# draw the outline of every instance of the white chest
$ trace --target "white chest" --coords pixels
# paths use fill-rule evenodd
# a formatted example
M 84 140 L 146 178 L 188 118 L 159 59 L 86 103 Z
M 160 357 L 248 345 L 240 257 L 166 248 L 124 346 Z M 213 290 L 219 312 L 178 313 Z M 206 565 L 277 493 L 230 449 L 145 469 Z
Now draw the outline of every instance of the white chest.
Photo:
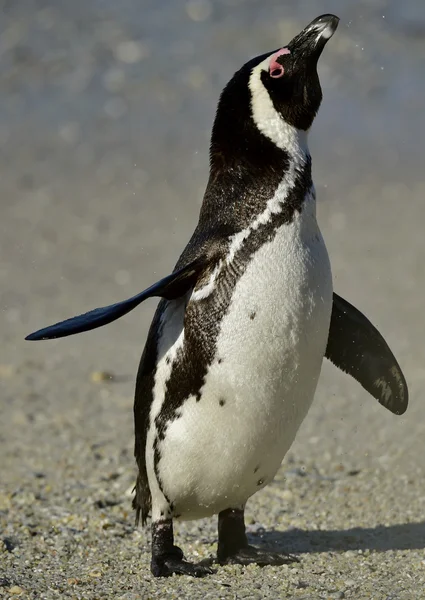
M 181 409 L 181 417 L 169 425 L 162 447 L 159 467 L 164 488 L 184 518 L 195 518 L 208 515 L 228 507 L 243 504 L 252 494 L 272 480 L 312 402 L 326 346 L 332 303 L 332 283 L 328 255 L 314 215 L 314 199 L 310 200 L 300 215 L 296 215 L 292 223 L 281 226 L 272 240 L 263 245 L 255 254 L 236 285 L 229 308 L 221 323 L 216 356 L 208 371 L 200 402 L 194 397 L 187 399 Z

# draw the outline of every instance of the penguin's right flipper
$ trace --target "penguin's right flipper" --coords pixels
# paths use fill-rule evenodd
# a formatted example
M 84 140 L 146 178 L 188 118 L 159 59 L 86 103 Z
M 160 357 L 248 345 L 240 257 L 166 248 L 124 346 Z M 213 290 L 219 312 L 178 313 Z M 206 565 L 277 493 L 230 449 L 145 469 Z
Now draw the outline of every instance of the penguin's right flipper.
M 142 292 L 126 300 L 105 307 L 97 308 L 81 315 L 76 316 L 39 330 L 29 335 L 24 339 L 34 341 L 60 338 L 91 330 L 108 324 L 118 319 L 132 310 L 149 297 L 160 297 L 170 300 L 180 297 L 190 290 L 195 284 L 198 277 L 205 265 L 206 260 L 202 257 L 197 259 L 154 284 Z
M 401 415 L 406 411 L 408 404 L 408 387 L 400 366 L 381 334 L 361 312 L 334 292 L 332 312 L 329 335 L 325 356 L 339 368 L 353 377 L 375 398 L 385 407 L 396 415 Z

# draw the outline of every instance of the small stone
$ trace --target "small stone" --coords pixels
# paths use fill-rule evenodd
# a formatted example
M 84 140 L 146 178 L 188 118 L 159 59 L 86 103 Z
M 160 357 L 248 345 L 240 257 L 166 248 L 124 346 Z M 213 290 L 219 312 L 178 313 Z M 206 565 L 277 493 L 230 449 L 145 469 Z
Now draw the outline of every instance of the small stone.
M 99 499 L 94 502 L 94 505 L 98 508 L 103 509 L 107 507 L 111 507 L 120 504 L 121 501 L 111 497 L 107 497 L 105 498 Z
M 293 499 L 294 495 L 293 492 L 287 489 L 285 491 L 284 489 L 281 495 L 283 500 L 288 501 L 294 500 Z
M 76 585 L 78 582 L 79 581 L 75 578 L 68 578 L 67 581 L 68 585 Z
M 94 383 L 99 383 L 107 381 L 111 381 L 114 380 L 114 376 L 112 373 L 105 371 L 93 371 L 90 376 L 90 380 Z
M 350 476 L 355 476 L 359 474 L 360 472 L 360 470 L 358 469 L 351 469 L 353 470 L 349 470 L 347 474 Z
M 3 543 L 6 550 L 11 553 L 19 544 L 17 538 L 13 536 L 7 536 L 3 538 Z
M 9 590 L 9 593 L 13 595 L 20 595 L 24 593 L 25 591 L 24 589 L 19 586 L 15 585 L 16 586 L 12 586 Z
M 130 487 L 128 487 L 124 493 L 124 496 L 132 498 L 134 495 L 135 489 L 135 485 L 133 482 Z
M 97 570 L 93 570 L 88 573 L 89 577 L 95 578 L 99 578 L 103 576 L 102 575 L 101 571 Z

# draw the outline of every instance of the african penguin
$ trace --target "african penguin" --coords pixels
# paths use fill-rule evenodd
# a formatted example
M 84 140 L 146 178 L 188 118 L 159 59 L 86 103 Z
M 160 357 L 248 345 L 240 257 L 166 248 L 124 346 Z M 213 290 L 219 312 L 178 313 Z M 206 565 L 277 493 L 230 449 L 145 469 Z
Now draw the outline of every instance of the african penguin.
M 197 226 L 172 274 L 128 300 L 69 319 L 28 336 L 31 340 L 61 337 L 103 326 L 130 311 L 148 297 L 161 296 L 147 339 L 137 377 L 134 409 L 135 427 L 135 455 L 139 469 L 133 506 L 143 523 L 152 514 L 152 574 L 165 577 L 174 573 L 201 576 L 212 572 L 209 564 L 194 564 L 185 560 L 181 549 L 174 545 L 173 519 L 196 519 L 218 514 L 218 563 L 278 565 L 293 559 L 288 555 L 248 546 L 243 515 L 247 500 L 273 479 L 312 403 L 324 355 L 359 381 L 385 407 L 399 415 L 407 409 L 408 390 L 400 367 L 381 335 L 359 311 L 333 292 L 329 257 L 317 222 L 307 134 L 321 103 L 322 94 L 317 71 L 318 57 L 338 26 L 338 17 L 327 14 L 314 20 L 286 46 L 248 61 L 230 80 L 221 95 L 212 132 L 210 152 L 210 174 Z

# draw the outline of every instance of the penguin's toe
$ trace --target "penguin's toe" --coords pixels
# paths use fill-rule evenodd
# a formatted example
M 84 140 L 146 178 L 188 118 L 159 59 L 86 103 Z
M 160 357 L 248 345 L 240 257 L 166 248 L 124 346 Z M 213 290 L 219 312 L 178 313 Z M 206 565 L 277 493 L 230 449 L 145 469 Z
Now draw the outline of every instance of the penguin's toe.
M 278 566 L 295 562 L 299 562 L 298 558 L 285 552 L 277 552 L 266 549 L 262 549 L 251 546 L 247 546 L 219 561 L 221 565 L 230 564 L 240 564 L 246 566 L 252 564 L 256 564 L 259 566 Z
M 197 563 L 191 563 L 177 556 L 173 555 L 171 556 L 161 557 L 161 559 L 156 558 L 151 561 L 151 572 L 156 577 L 168 577 L 174 574 L 179 575 L 186 575 L 199 578 L 208 575 L 216 573 L 210 566 L 211 561 L 207 560 Z

